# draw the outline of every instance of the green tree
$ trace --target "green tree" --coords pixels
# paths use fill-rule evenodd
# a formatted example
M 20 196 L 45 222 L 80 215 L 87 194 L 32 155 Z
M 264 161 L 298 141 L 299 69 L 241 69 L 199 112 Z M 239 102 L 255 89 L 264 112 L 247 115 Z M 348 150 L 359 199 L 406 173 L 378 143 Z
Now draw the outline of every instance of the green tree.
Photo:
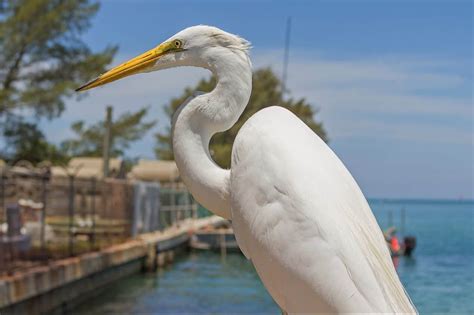
M 111 62 L 117 47 L 108 47 L 97 53 L 93 53 L 84 42 L 80 39 L 80 35 L 89 28 L 91 19 L 98 10 L 99 5 L 88 0 L 1 0 L 0 5 L 0 117 L 5 119 L 6 114 L 18 113 L 18 109 L 28 109 L 37 116 L 44 116 L 51 118 L 59 116 L 64 109 L 64 99 L 72 95 L 75 87 L 99 73 L 104 71 L 106 66 Z
M 125 150 L 129 147 L 131 143 L 143 137 L 156 123 L 156 121 L 143 122 L 148 113 L 150 107 L 145 107 L 134 113 L 127 112 L 120 116 L 117 120 L 112 122 L 111 130 L 110 149 L 111 157 L 123 156 Z M 105 133 L 105 121 L 100 121 L 87 127 L 85 121 L 77 121 L 71 125 L 71 128 L 76 135 L 75 139 L 66 140 L 61 144 L 61 148 L 71 156 L 102 156 L 103 152 L 103 141 Z
M 229 130 L 215 135 L 211 140 L 210 146 L 210 150 L 214 160 L 222 167 L 228 168 L 230 164 L 232 145 L 237 134 L 243 124 L 254 114 L 258 111 L 266 107 L 274 105 L 279 105 L 288 109 L 298 116 L 303 121 L 325 141 L 328 141 L 326 133 L 323 127 L 322 123 L 316 121 L 314 117 L 317 112 L 304 98 L 296 100 L 292 98 L 285 100 L 281 90 L 281 82 L 269 67 L 254 71 L 252 82 L 253 87 L 251 96 L 248 105 L 236 124 Z M 166 113 L 170 118 L 177 108 L 189 97 L 196 91 L 208 92 L 212 90 L 217 82 L 214 76 L 209 79 L 203 79 L 193 88 L 186 88 L 183 94 L 177 98 L 173 98 L 165 108 Z M 165 132 L 156 134 L 158 144 L 155 150 L 157 157 L 167 160 L 173 158 L 170 127 Z
M 36 125 L 25 121 L 15 121 L 17 122 L 7 124 L 4 128 L 4 133 L 7 139 L 6 148 L 3 158 L 8 161 L 15 163 L 20 160 L 27 160 L 35 164 L 39 162 L 47 160 L 56 163 L 65 163 L 68 158 L 57 149 L 57 147 L 47 142 L 42 132 L 38 130 Z
M 13 159 L 23 158 L 32 161 L 55 154 L 55 147 L 47 142 L 43 134 L 34 123 L 26 121 L 34 118 L 45 117 L 49 119 L 57 117 L 64 111 L 65 99 L 72 96 L 75 88 L 92 77 L 104 71 L 106 66 L 111 62 L 116 51 L 117 47 L 108 47 L 101 51 L 94 53 L 80 38 L 81 34 L 89 28 L 91 19 L 99 8 L 98 4 L 89 0 L 0 0 L 0 131 L 4 138 L 3 142 L 7 144 L 4 154 Z M 28 117 L 21 117 L 24 113 Z

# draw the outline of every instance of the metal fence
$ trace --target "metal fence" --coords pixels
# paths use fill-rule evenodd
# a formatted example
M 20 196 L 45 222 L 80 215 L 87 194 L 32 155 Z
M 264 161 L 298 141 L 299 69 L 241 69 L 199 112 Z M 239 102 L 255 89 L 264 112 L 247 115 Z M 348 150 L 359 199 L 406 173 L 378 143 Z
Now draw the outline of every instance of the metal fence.
M 44 263 L 51 259 L 67 257 L 99 249 L 135 236 L 141 233 L 162 230 L 172 225 L 178 225 L 184 219 L 197 216 L 197 205 L 182 183 L 178 182 L 164 183 L 142 183 L 119 179 L 78 178 L 73 175 L 65 177 L 52 177 L 48 167 L 34 168 L 24 163 L 19 165 L 0 167 L 0 275 L 33 265 Z

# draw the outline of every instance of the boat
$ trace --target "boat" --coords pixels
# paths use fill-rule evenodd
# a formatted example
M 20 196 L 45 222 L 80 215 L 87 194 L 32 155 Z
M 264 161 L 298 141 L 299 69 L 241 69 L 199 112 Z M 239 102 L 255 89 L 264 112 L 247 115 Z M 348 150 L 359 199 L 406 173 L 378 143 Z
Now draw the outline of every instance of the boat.
M 416 247 L 416 237 L 412 236 L 406 236 L 403 238 L 403 242 L 400 243 L 396 235 L 397 229 L 393 226 L 384 231 L 383 233 L 392 257 L 405 256 L 410 257 Z

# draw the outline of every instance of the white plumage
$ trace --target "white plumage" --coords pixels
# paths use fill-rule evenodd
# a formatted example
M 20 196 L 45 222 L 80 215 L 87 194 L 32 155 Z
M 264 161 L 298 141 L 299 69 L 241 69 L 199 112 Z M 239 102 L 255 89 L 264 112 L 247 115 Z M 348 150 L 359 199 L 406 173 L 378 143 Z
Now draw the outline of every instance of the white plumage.
M 359 187 L 343 164 L 327 145 L 308 127 L 292 113 L 280 107 L 270 107 L 260 111 L 250 118 L 241 129 L 234 143 L 231 170 L 224 170 L 216 165 L 209 154 L 209 142 L 213 134 L 229 129 L 237 120 L 247 104 L 251 92 L 252 72 L 248 55 L 249 43 L 241 38 L 213 27 L 195 26 L 182 31 L 148 52 L 106 73 L 80 89 L 86 89 L 110 82 L 130 74 L 146 72 L 179 66 L 196 66 L 208 69 L 219 79 L 216 87 L 211 93 L 196 95 L 179 108 L 173 118 L 173 146 L 176 162 L 184 182 L 198 201 L 216 214 L 232 220 L 236 238 L 245 256 L 251 260 L 268 291 L 281 308 L 288 313 L 369 313 L 417 313 L 398 278 L 380 229 Z
M 260 276 L 271 294 L 282 308 L 290 313 L 313 312 L 413 312 L 413 308 L 402 287 L 394 268 L 383 236 L 362 193 L 353 178 L 338 158 L 314 132 L 290 112 L 280 107 L 270 107 L 255 114 L 242 128 L 234 144 L 231 177 L 232 211 L 234 228 L 240 246 L 247 257 L 252 260 Z

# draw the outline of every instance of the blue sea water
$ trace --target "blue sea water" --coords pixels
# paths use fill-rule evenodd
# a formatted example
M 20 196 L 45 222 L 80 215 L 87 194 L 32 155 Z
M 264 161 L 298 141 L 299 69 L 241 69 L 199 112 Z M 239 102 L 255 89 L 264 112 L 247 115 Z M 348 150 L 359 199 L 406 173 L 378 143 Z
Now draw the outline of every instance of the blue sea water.
M 414 235 L 417 239 L 417 247 L 412 258 L 400 257 L 396 263 L 399 275 L 414 303 L 421 314 L 474 314 L 474 201 L 372 200 L 370 203 L 380 225 L 383 229 L 393 225 L 399 227 L 399 236 Z M 156 274 L 141 274 L 128 277 L 115 283 L 103 292 L 71 312 L 75 314 L 224 314 L 280 314 L 280 311 L 266 291 L 249 261 L 239 254 L 228 255 L 224 258 L 215 253 L 192 253 L 181 258 L 172 266 Z M 405 223 L 402 225 L 401 208 L 405 213 Z
M 474 205 L 472 201 L 467 202 L 439 201 L 414 201 L 372 201 L 371 206 L 381 227 L 386 229 L 390 224 L 390 212 L 392 212 L 394 225 L 401 226 L 400 210 L 404 208 L 406 213 L 405 234 L 415 235 L 417 239 L 417 247 L 412 258 L 400 257 L 397 270 L 403 284 L 421 314 L 437 313 L 444 314 L 474 314 Z

